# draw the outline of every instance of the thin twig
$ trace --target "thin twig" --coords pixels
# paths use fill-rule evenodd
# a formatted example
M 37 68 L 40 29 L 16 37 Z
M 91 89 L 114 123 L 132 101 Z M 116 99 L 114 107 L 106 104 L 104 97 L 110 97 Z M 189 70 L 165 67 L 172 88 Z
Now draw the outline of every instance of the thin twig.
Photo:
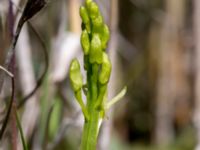
M 36 36 L 39 40 L 40 43 L 43 48 L 44 55 L 45 65 L 45 69 L 40 78 L 38 79 L 36 84 L 32 91 L 28 94 L 22 98 L 17 106 L 18 109 L 21 108 L 28 99 L 33 96 L 33 95 L 41 85 L 42 84 L 45 77 L 47 73 L 49 67 L 49 63 L 48 52 L 47 47 L 44 41 L 41 37 L 40 35 L 30 22 L 28 19 L 27 22 L 32 31 L 34 32 Z M 15 5 L 15 7 L 19 10 L 17 11 L 22 12 L 22 8 L 21 10 L 18 6 Z M 13 4 L 14 6 L 14 3 Z
M 11 121 L 10 123 L 11 129 L 11 136 L 12 150 L 17 150 L 17 122 L 16 124 L 17 120 L 16 122 L 15 111 L 14 110 L 16 109 L 15 98 L 14 98 L 11 110 L 11 117 L 10 115 L 11 119 L 10 117 Z
M 12 73 L 5 68 L 1 66 L 0 65 L 0 70 L 4 71 L 9 77 L 13 78 L 14 76 Z

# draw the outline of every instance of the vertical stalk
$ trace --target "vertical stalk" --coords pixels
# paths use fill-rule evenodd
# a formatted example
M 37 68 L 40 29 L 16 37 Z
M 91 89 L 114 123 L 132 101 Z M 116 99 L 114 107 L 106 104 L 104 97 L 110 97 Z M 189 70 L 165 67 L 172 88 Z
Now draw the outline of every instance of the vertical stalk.
M 97 139 L 98 131 L 99 116 L 99 112 L 95 109 L 93 108 L 95 107 L 91 107 L 90 109 L 90 113 L 92 114 L 89 120 L 87 121 L 85 121 L 82 135 L 81 148 L 81 150 L 95 150 L 96 148 Z
M 11 56 L 11 59 L 9 63 L 8 68 L 10 70 L 13 75 L 13 81 L 12 79 L 13 85 L 12 84 L 13 91 L 13 95 L 12 99 L 13 98 L 11 102 L 12 102 L 11 105 L 11 124 L 12 122 L 11 127 L 11 134 L 12 132 L 11 136 L 12 150 L 17 150 L 17 134 L 16 121 L 14 109 L 15 109 L 15 83 L 16 69 L 15 71 L 16 63 L 16 54 L 14 50 Z M 11 0 L 9 0 L 9 26 L 10 36 L 13 40 L 15 38 L 14 33 L 13 35 L 14 25 L 14 19 L 13 8 Z
M 17 127 L 16 122 L 15 113 L 14 109 L 16 109 L 15 100 L 13 102 L 11 113 L 11 132 L 12 132 L 11 136 L 12 150 L 17 150 Z
M 89 120 L 85 120 L 84 126 L 83 129 L 81 145 L 81 150 L 95 150 L 96 148 L 98 132 L 98 126 L 100 117 L 99 116 L 99 111 L 95 108 L 95 104 L 97 101 L 98 90 L 97 89 L 97 83 L 98 65 L 96 64 L 92 64 L 94 65 L 89 65 L 88 71 L 87 72 L 88 82 L 88 86 L 87 105 L 87 110 L 89 115 L 90 113 Z

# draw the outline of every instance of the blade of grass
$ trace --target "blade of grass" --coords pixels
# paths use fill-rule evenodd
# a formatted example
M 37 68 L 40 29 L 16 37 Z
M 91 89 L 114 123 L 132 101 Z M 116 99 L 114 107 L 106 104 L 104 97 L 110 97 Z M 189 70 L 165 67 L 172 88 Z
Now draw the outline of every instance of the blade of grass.
M 23 150 L 28 150 L 28 149 L 24 136 L 23 132 L 20 121 L 19 120 L 17 112 L 15 110 L 15 114 L 17 122 L 17 126 L 19 130 L 20 134 L 21 142 L 22 140 Z

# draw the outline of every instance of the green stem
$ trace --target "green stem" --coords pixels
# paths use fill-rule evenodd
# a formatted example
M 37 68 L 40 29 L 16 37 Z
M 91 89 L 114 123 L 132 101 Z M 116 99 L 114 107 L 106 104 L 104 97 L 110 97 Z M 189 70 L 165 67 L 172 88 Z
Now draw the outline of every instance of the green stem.
M 95 107 L 95 103 L 96 105 L 98 95 L 97 84 L 98 65 L 97 64 L 93 64 L 88 66 L 89 67 L 88 70 L 87 74 L 88 80 L 88 86 L 87 105 L 87 111 L 90 116 L 89 115 L 89 120 L 85 120 L 82 136 L 81 146 L 81 150 L 95 150 L 96 148 L 97 139 L 99 127 L 100 113 Z
M 98 70 L 98 64 L 92 64 L 92 74 L 90 76 L 91 82 L 90 80 L 91 86 L 91 91 L 92 95 L 91 99 L 94 101 L 97 100 L 98 93 L 97 84 Z
M 99 87 L 99 93 L 95 107 L 96 109 L 101 110 L 105 108 L 103 108 L 104 102 L 103 104 L 104 97 L 106 93 L 107 89 L 107 84 L 105 85 L 99 85 L 98 89 Z
M 96 150 L 96 145 L 97 141 L 98 131 L 99 130 L 98 127 L 100 117 L 99 116 L 99 112 L 95 109 L 94 109 L 89 113 L 93 114 L 91 115 L 89 121 L 85 121 L 85 122 L 82 135 L 81 150 Z

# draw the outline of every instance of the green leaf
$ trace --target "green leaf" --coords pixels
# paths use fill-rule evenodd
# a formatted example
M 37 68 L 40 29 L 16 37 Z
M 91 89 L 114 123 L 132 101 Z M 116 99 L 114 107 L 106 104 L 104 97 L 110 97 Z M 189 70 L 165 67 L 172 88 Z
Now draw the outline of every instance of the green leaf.
M 17 127 L 18 127 L 20 133 L 20 137 L 22 142 L 23 148 L 23 150 L 28 150 L 27 144 L 26 144 L 23 132 L 20 121 L 19 120 L 18 116 L 16 111 L 15 110 L 15 115 L 17 123 Z

